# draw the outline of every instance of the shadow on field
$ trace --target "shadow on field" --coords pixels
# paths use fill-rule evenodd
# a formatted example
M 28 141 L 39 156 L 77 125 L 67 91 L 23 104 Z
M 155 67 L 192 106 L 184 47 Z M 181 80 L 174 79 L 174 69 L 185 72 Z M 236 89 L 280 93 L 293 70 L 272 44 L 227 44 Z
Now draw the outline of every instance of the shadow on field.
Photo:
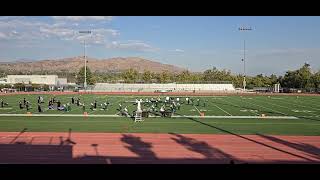
M 199 141 L 193 138 L 187 137 L 179 134 L 173 133 L 168 133 L 175 136 L 177 138 L 170 138 L 173 140 L 177 143 L 182 145 L 187 149 L 191 151 L 197 152 L 197 153 L 201 154 L 207 158 L 225 159 L 231 161 L 229 162 L 233 161 L 234 157 L 216 148 L 214 148 L 207 143 L 203 141 Z
M 0 144 L 0 163 L 21 164 L 27 164 L 31 163 L 32 164 L 49 163 L 53 164 L 60 163 L 71 163 L 72 159 L 72 146 L 70 145 L 42 145 L 44 144 L 38 145 L 32 145 L 21 142 L 13 144 Z
M 151 150 L 152 146 L 152 143 L 145 142 L 140 139 L 142 138 L 132 135 L 128 134 L 123 134 L 121 140 L 123 142 L 127 144 L 128 144 L 128 146 L 124 146 L 132 152 L 138 155 L 138 156 L 142 158 L 146 158 L 157 159 L 156 154 Z
M 65 140 L 64 140 L 62 136 L 58 137 L 60 138 L 60 145 L 71 145 L 69 144 L 73 145 L 77 143 L 73 141 L 71 139 L 71 133 L 72 129 L 70 128 L 69 127 L 68 136 Z
M 274 142 L 278 143 L 303 152 L 308 154 L 312 157 L 315 158 L 320 159 L 320 148 L 317 147 L 309 144 L 301 143 L 295 143 L 288 141 L 275 137 L 261 134 L 256 134 L 259 135 L 259 136 Z
M 156 153 L 151 149 L 153 148 L 152 143 L 143 141 L 141 137 L 129 134 L 123 134 L 120 140 L 124 143 L 126 148 L 138 156 L 139 157 L 131 156 L 133 157 L 119 156 L 101 156 L 99 150 L 99 144 L 90 144 L 88 150 L 92 147 L 95 153 L 94 155 L 87 155 L 85 154 L 77 157 L 73 157 L 75 147 L 77 143 L 71 140 L 71 128 L 68 134 L 69 135 L 57 137 L 30 137 L 21 139 L 17 142 L 13 141 L 9 138 L 10 141 L 5 141 L 5 138 L 0 140 L 0 163 L 11 164 L 156 164 L 209 164 L 222 163 L 227 164 L 229 163 L 229 159 L 226 154 L 219 150 L 219 156 L 212 154 L 218 151 L 210 152 L 208 145 L 197 142 L 190 145 L 190 141 L 195 141 L 176 134 L 174 135 L 180 138 L 176 141 L 182 143 L 186 146 L 193 146 L 191 150 L 205 154 L 206 157 L 211 157 L 206 159 L 194 158 L 157 158 Z M 16 137 L 12 137 L 15 141 L 25 130 L 18 133 Z M 34 142 L 31 141 L 38 138 L 40 138 Z M 199 148 L 199 150 L 195 149 Z
M 21 135 L 28 130 L 26 129 L 28 128 L 25 128 L 21 131 L 20 131 L 18 135 L 13 138 L 13 140 L 9 143 L 11 144 L 15 142 L 20 136 Z
M 127 145 L 123 146 L 138 156 L 103 156 L 104 151 L 109 149 L 107 148 L 101 151 L 99 144 L 81 144 L 81 147 L 85 149 L 84 153 L 91 152 L 91 155 L 84 154 L 74 157 L 74 148 L 80 143 L 65 143 L 66 141 L 59 142 L 59 137 L 36 137 L 33 143 L 27 143 L 32 137 L 22 139 L 17 142 L 11 143 L 3 138 L 0 138 L 0 163 L 9 164 L 239 164 L 239 162 L 235 163 L 235 159 L 233 156 L 226 153 L 209 145 L 205 142 L 201 141 L 178 134 L 172 133 L 171 139 L 188 150 L 202 154 L 206 158 L 195 158 L 191 157 L 177 158 L 159 158 L 153 150 L 153 146 L 152 143 L 143 141 L 139 136 L 128 134 L 123 134 L 120 140 Z M 291 161 L 260 161 L 263 163 L 309 163 L 305 161 Z M 72 139 L 66 136 L 65 136 L 60 139 Z M 37 140 L 37 138 L 41 138 L 41 143 Z M 168 147 L 163 147 L 170 149 L 169 145 Z M 252 162 L 256 164 L 260 162 Z M 172 151 L 176 151 L 174 148 Z
M 8 141 L 12 139 L 0 138 L 0 163 L 11 164 L 225 164 L 234 163 L 232 156 L 210 146 L 207 143 L 190 138 L 178 134 L 170 133 L 173 135 L 172 139 L 187 149 L 204 155 L 206 158 L 194 158 L 190 157 L 180 158 L 158 158 L 156 154 L 152 149 L 153 147 L 152 143 L 143 141 L 141 137 L 130 134 L 122 134 L 121 141 L 127 149 L 138 156 L 106 156 L 100 155 L 103 153 L 101 148 L 99 152 L 99 144 L 86 144 L 86 152 L 94 152 L 94 154 L 87 155 L 86 154 L 75 157 L 73 156 L 75 147 L 77 143 L 71 140 L 71 128 L 67 136 L 45 136 L 41 137 L 37 136 L 24 138 L 18 142 Z M 90 151 L 91 147 L 95 151 Z M 164 147 L 169 149 L 171 147 Z M 22 133 L 20 132 L 18 136 Z M 12 137 L 14 139 L 18 138 Z M 124 149 L 119 149 L 120 151 Z
M 227 134 L 230 134 L 238 137 L 255 143 L 272 149 L 277 151 L 281 152 L 297 157 L 311 162 L 315 162 L 314 160 L 301 156 L 297 154 L 292 153 L 272 146 L 249 138 L 232 132 L 218 127 L 198 120 L 194 118 L 187 117 L 187 119 L 188 119 L 201 124 L 218 130 Z

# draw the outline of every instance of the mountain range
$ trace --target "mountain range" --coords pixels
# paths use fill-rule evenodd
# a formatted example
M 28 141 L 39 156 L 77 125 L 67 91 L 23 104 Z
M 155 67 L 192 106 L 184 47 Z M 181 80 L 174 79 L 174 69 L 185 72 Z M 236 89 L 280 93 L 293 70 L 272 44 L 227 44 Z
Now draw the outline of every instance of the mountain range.
M 131 68 L 136 70 L 141 73 L 147 70 L 157 73 L 161 72 L 166 71 L 173 73 L 178 73 L 186 69 L 172 65 L 160 63 L 155 61 L 145 59 L 137 57 L 128 57 L 124 58 L 120 57 L 105 59 L 98 59 L 87 57 L 87 65 L 92 72 L 120 72 Z M 50 59 L 33 61 L 28 59 L 28 60 L 8 62 L 4 62 L 0 63 L 0 69 L 6 71 L 12 71 L 25 73 L 26 72 L 42 72 L 44 71 L 49 73 L 68 72 L 78 72 L 80 68 L 84 66 L 84 57 L 70 57 L 72 58 L 54 59 Z

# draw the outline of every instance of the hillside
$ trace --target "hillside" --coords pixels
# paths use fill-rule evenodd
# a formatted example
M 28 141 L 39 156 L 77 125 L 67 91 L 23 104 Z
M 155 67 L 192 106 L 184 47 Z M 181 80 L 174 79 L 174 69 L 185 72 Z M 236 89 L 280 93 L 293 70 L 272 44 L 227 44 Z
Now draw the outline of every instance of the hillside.
M 147 70 L 158 73 L 165 71 L 174 72 L 174 73 L 183 71 L 184 69 L 173 65 L 165 64 L 141 58 L 134 57 L 122 58 L 118 57 L 120 58 L 100 59 L 88 58 L 88 66 L 92 72 L 118 72 L 132 68 L 140 72 Z M 0 69 L 7 71 L 12 71 L 25 73 L 30 71 L 34 72 L 38 72 L 45 71 L 50 73 L 59 72 L 76 72 L 84 65 L 84 61 L 82 57 L 75 57 L 71 58 L 67 58 L 54 60 L 46 60 L 22 62 L 0 63 Z

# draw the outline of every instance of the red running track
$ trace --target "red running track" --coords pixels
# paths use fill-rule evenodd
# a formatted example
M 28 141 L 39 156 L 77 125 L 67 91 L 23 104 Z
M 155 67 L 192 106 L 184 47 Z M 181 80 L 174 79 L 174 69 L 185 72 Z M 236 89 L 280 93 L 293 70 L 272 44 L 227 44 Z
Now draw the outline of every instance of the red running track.
M 320 136 L 280 136 L 258 135 L 216 135 L 194 134 L 163 134 L 127 133 L 123 134 L 115 133 L 72 133 L 26 132 L 22 133 L 16 132 L 0 132 L 0 163 L 83 163 L 127 164 L 140 163 L 179 164 L 183 163 L 210 164 L 228 164 L 233 160 L 235 164 L 254 163 L 320 163 Z

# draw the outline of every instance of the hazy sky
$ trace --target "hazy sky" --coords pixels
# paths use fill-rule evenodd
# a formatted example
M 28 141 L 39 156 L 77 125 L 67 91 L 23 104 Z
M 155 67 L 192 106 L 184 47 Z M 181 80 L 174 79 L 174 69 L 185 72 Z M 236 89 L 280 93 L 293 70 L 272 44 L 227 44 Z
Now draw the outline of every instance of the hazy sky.
M 225 68 L 237 73 L 243 73 L 243 41 L 246 40 L 247 56 L 247 73 L 251 75 L 260 74 L 269 75 L 273 73 L 279 75 L 288 70 L 295 70 L 305 62 L 309 62 L 314 70 L 320 70 L 320 17 L 291 17 L 263 16 L 259 17 L 233 16 L 222 17 L 208 16 L 122 16 L 118 17 L 104 16 L 80 16 L 36 17 L 0 17 L 0 61 L 11 61 L 23 59 L 37 60 L 44 59 L 53 59 L 83 55 L 83 46 L 81 42 L 85 39 L 89 42 L 88 56 L 96 58 L 127 57 L 140 57 L 187 68 L 194 71 L 201 71 L 214 66 L 221 69 Z M 79 34 L 78 30 L 91 30 L 93 34 L 89 36 Z M 237 29 L 241 26 L 251 27 L 253 31 L 241 32 Z

